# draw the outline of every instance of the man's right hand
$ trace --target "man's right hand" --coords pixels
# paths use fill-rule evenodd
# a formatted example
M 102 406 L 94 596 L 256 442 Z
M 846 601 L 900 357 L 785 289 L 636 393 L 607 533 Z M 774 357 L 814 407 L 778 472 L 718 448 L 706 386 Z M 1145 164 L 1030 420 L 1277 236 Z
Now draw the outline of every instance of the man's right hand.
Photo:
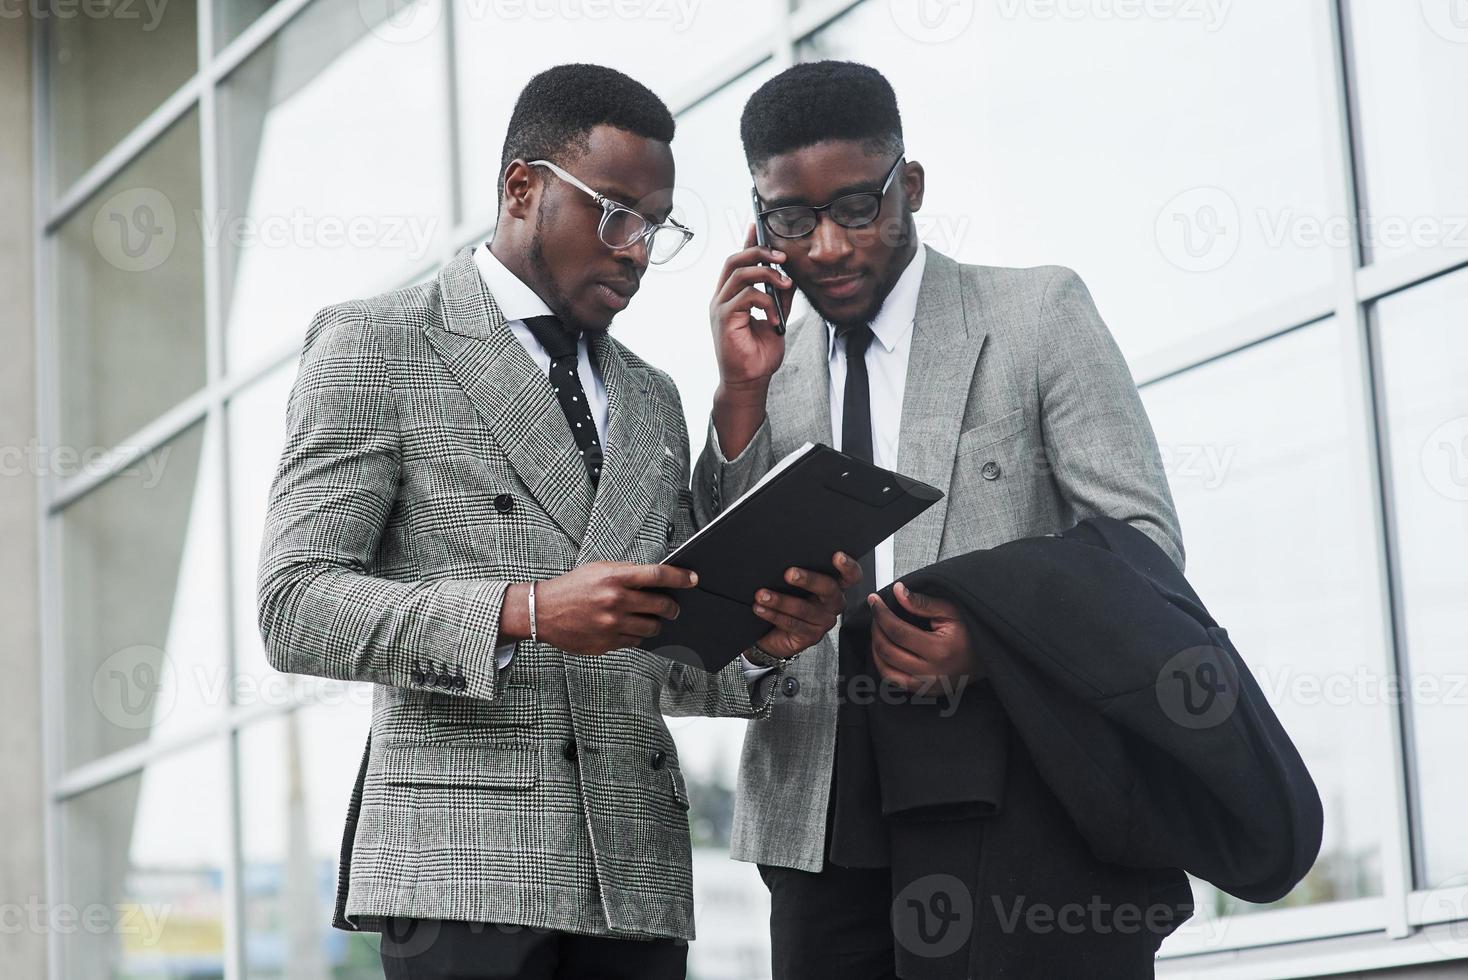
M 709 311 L 720 380 L 714 399 L 714 422 L 725 457 L 732 459 L 743 451 L 764 419 L 766 394 L 771 378 L 783 361 L 786 340 L 768 324 L 775 314 L 775 301 L 758 285 L 767 284 L 777 291 L 781 308 L 788 317 L 794 289 L 792 281 L 782 273 L 761 263 L 782 263 L 786 257 L 782 251 L 756 246 L 753 225 L 749 227 L 745 248 L 726 259 Z M 751 314 L 756 307 L 763 311 L 767 320 L 761 322 Z
M 647 590 L 692 588 L 698 581 L 695 573 L 670 566 L 606 562 L 597 562 L 579 566 L 566 574 L 536 583 L 536 621 L 538 638 L 566 652 L 578 655 L 596 656 L 615 649 L 634 646 L 659 632 L 663 621 L 676 619 L 680 608 L 672 597 Z M 501 633 L 505 640 L 529 637 L 528 584 L 515 584 L 507 591 L 502 614 Z

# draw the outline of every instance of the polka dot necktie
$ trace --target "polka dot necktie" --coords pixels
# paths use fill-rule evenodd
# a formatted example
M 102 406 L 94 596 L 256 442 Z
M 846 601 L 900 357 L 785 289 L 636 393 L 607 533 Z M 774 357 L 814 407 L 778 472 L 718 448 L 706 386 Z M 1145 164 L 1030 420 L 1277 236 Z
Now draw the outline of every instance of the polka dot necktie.
M 549 379 L 584 463 L 593 488 L 597 487 L 603 456 L 591 408 L 579 378 L 577 353 L 580 333 L 567 330 L 556 315 L 528 317 L 523 321 L 551 357 Z

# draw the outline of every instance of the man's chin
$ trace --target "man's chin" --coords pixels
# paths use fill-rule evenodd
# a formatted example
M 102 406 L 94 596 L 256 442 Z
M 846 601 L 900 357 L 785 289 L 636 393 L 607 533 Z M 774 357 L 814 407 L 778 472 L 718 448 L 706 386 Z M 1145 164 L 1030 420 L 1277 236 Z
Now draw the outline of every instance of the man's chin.
M 869 301 L 863 304 L 849 304 L 833 308 L 826 306 L 807 292 L 803 294 L 817 314 L 838 330 L 850 326 L 869 326 L 875 319 L 881 304 Z

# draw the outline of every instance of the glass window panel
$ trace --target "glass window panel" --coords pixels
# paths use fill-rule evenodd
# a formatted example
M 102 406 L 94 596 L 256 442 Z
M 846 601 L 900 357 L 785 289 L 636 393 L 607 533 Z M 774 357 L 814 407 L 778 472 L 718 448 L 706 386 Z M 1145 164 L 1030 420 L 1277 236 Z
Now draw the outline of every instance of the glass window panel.
M 1380 841 L 1392 801 L 1381 789 L 1390 782 L 1387 689 L 1369 479 L 1353 448 L 1357 420 L 1348 397 L 1340 330 L 1325 320 L 1147 387 L 1144 393 L 1178 507 L 1187 555 L 1187 575 L 1215 617 L 1226 627 L 1310 769 L 1325 806 L 1323 849 L 1314 867 L 1280 905 L 1301 905 L 1381 894 Z M 1199 920 L 1258 909 L 1195 881 Z
M 224 976 L 225 932 L 223 873 L 227 850 L 225 751 L 222 740 L 150 763 L 145 769 L 64 802 L 61 820 L 64 898 L 55 911 L 76 917 L 69 925 L 58 918 L 52 927 L 61 932 L 62 976 L 87 978 L 207 980 Z
M 753 214 L 749 196 L 750 180 L 738 134 L 738 119 L 747 98 L 774 73 L 768 63 L 736 81 L 678 118 L 678 132 L 673 144 L 677 168 L 674 216 L 695 230 L 697 236 L 668 265 L 649 268 L 637 297 L 613 325 L 616 337 L 659 368 L 670 372 L 681 393 L 695 457 L 701 451 L 718 376 L 707 312 L 719 273 L 727 256 L 740 249 Z
M 960 260 L 1006 266 L 1066 264 L 1082 274 L 1126 355 L 1133 360 L 1208 329 L 1249 315 L 1328 282 L 1333 254 L 1316 235 L 1330 220 L 1322 166 L 1327 154 L 1313 41 L 1316 14 L 1311 5 L 1242 0 L 1223 6 L 1219 21 L 1206 5 L 951 4 L 935 29 L 899 12 L 942 5 L 866 2 L 816 35 L 802 57 L 858 60 L 882 70 L 897 91 L 909 158 L 926 164 L 927 194 L 917 225 L 926 242 Z M 1154 6 L 1175 16 L 1144 16 Z
M 64 442 L 78 449 L 113 445 L 203 386 L 206 372 L 201 234 L 197 220 L 200 198 L 197 117 L 191 112 L 131 163 L 62 226 L 55 237 L 57 279 L 53 287 L 58 321 L 60 432 Z
M 1468 16 L 1459 0 L 1431 0 L 1419 3 L 1352 2 L 1348 6 L 1356 132 L 1365 223 L 1362 230 L 1368 262 L 1434 246 L 1468 250 L 1468 184 L 1462 177 L 1468 170 L 1468 101 L 1461 96 L 1468 87 Z
M 214 716 L 228 701 L 219 610 L 224 597 L 220 552 L 223 528 L 214 444 L 205 440 L 203 423 L 198 423 L 66 508 L 60 519 L 64 653 L 63 732 L 65 765 L 72 767 L 166 734 L 186 730 Z
M 293 362 L 272 372 L 231 399 L 227 409 L 229 443 L 231 456 L 230 477 L 231 532 L 233 543 L 233 573 L 236 668 L 242 684 L 269 685 L 278 674 L 267 663 L 258 626 L 257 573 L 270 486 L 285 442 L 286 405 L 298 366 Z
M 371 685 L 334 685 L 329 696 L 324 688 L 318 692 L 324 702 L 247 727 L 239 736 L 246 976 L 254 980 L 377 980 L 383 975 L 374 933 L 347 933 L 331 928 L 342 827 L 371 721 Z
M 1407 689 L 1415 746 L 1415 773 L 1423 837 L 1419 844 L 1425 876 L 1418 886 L 1468 882 L 1468 837 L 1463 834 L 1463 815 L 1468 809 L 1468 790 L 1463 779 L 1463 748 L 1468 742 L 1468 573 L 1462 558 L 1468 541 L 1468 338 L 1462 311 L 1468 307 L 1468 273 L 1459 272 L 1382 300 L 1374 310 L 1380 341 L 1390 471 L 1400 564 L 1400 581 L 1410 685 Z
M 222 48 L 253 23 L 262 14 L 274 6 L 277 0 L 216 0 L 214 10 L 215 42 L 216 48 Z
M 465 212 L 472 224 L 492 229 L 497 208 L 501 153 L 513 104 L 523 86 L 535 74 L 556 63 L 590 62 L 618 69 L 648 86 L 675 110 L 695 94 L 689 86 L 747 44 L 771 37 L 778 0 L 751 0 L 739 3 L 701 3 L 636 0 L 608 4 L 546 3 L 539 0 L 453 0 L 460 100 L 460 134 Z M 680 164 L 692 141 L 681 129 L 672 146 Z M 737 140 L 737 111 L 732 122 Z
M 51 147 L 53 175 L 58 196 L 192 76 L 197 68 L 196 0 L 139 0 L 133 3 L 105 3 L 57 5 L 58 13 L 45 19 L 49 67 Z M 44 5 L 32 5 L 28 9 L 46 9 Z
M 371 23 L 355 0 L 318 0 L 224 81 L 219 90 L 221 212 L 205 222 L 205 233 L 221 261 L 226 357 L 232 371 L 299 344 L 312 315 L 323 306 L 384 291 L 436 259 L 450 226 L 448 143 L 442 23 L 411 41 Z

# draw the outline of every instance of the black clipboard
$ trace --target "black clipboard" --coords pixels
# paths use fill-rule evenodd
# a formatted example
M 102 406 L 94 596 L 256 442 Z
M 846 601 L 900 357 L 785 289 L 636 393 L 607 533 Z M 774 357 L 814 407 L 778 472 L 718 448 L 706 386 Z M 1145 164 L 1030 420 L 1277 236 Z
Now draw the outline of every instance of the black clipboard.
M 838 550 L 858 558 L 943 498 L 941 490 L 836 451 L 826 445 L 808 443 L 783 459 L 758 483 L 662 561 L 698 573 L 699 586 L 671 593 L 681 606 L 678 619 L 664 622 L 660 633 L 641 644 L 643 650 L 716 673 L 772 628 L 752 611 L 755 594 L 761 588 L 802 596 L 805 592 L 784 582 L 784 571 L 793 566 L 835 575 L 830 558 Z

